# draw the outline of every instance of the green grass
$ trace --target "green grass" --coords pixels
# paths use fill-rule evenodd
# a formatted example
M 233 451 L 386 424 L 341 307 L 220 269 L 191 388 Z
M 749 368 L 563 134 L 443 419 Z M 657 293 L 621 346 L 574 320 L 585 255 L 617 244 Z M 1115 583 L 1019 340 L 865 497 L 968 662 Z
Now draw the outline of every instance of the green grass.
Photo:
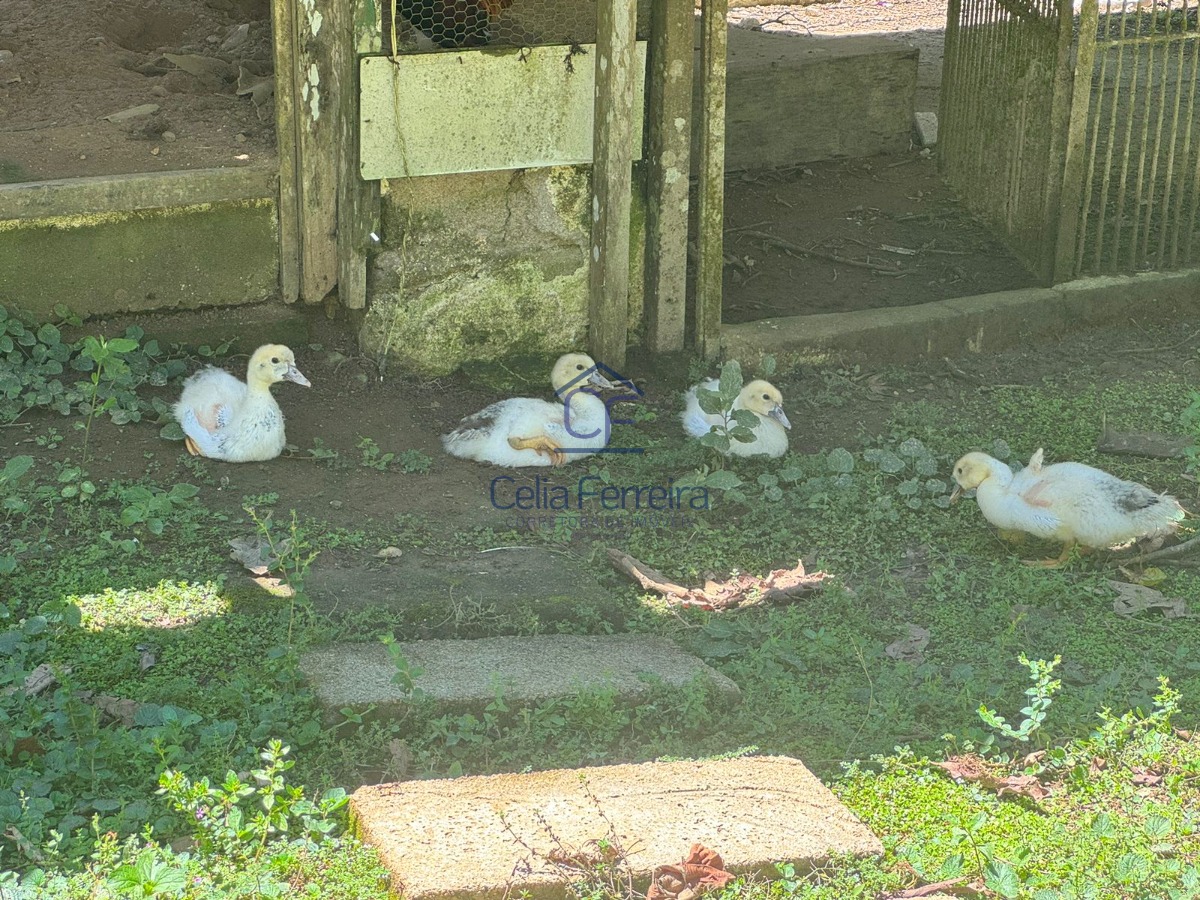
M 38 460 L 28 472 L 0 483 L 0 539 L 14 565 L 0 585 L 0 823 L 21 835 L 0 840 L 0 869 L 22 873 L 27 896 L 91 897 L 111 881 L 118 869 L 147 891 L 157 877 L 184 897 L 317 896 L 383 898 L 378 863 L 350 837 L 287 841 L 264 831 L 220 848 L 167 843 L 196 834 L 196 823 L 158 791 L 160 773 L 173 768 L 220 783 L 228 772 L 251 772 L 271 739 L 289 746 L 287 779 L 309 798 L 379 778 L 438 776 L 727 754 L 745 747 L 800 757 L 882 836 L 888 851 L 880 862 L 833 861 L 812 874 L 785 870 L 727 891 L 751 897 L 866 898 L 944 877 L 983 881 L 994 896 L 1022 898 L 1200 897 L 1196 818 L 1200 747 L 1152 713 L 1163 675 L 1181 695 L 1173 724 L 1193 729 L 1200 710 L 1200 619 L 1119 618 L 1104 583 L 1117 573 L 1103 559 L 1085 559 L 1057 572 L 1029 569 L 1018 560 L 1051 547 L 1013 548 L 996 540 L 971 501 L 946 508 L 947 473 L 958 454 L 1006 441 L 1015 462 L 1044 446 L 1049 460 L 1078 459 L 1194 498 L 1181 462 L 1095 457 L 1094 440 L 1103 422 L 1120 429 L 1172 430 L 1192 394 L 1184 378 L 1165 370 L 1116 381 L 1085 370 L 1071 378 L 968 392 L 962 399 L 896 403 L 882 428 L 863 430 L 844 444 L 771 462 L 721 462 L 676 438 L 672 396 L 649 406 L 617 440 L 648 453 L 590 460 L 588 468 L 618 484 L 654 483 L 721 464 L 739 480 L 691 530 L 632 529 L 613 543 L 680 581 L 789 566 L 804 556 L 836 576 L 824 593 L 789 606 L 676 614 L 607 571 L 601 539 L 572 533 L 500 533 L 485 527 L 446 530 L 436 519 L 410 515 L 350 531 L 313 519 L 291 520 L 274 493 L 246 499 L 274 513 L 273 534 L 326 553 L 390 546 L 436 554 L 532 542 L 565 543 L 586 557 L 617 598 L 628 630 L 668 635 L 741 685 L 742 702 L 725 705 L 703 687 L 659 691 L 634 708 L 601 691 L 520 709 L 499 696 L 486 709 L 449 714 L 418 704 L 403 721 L 363 720 L 355 711 L 326 722 L 296 665 L 304 649 L 335 640 L 426 633 L 436 616 L 439 636 L 608 629 L 604 616 L 579 609 L 569 622 L 504 610 L 368 610 L 328 616 L 227 573 L 227 537 L 254 531 L 252 519 L 215 512 L 216 481 L 195 466 L 197 495 L 150 476 L 140 485 L 91 483 L 82 466 Z M 968 746 L 1017 760 L 1032 748 L 1050 748 L 1040 775 L 1057 787 L 1041 804 L 952 781 L 929 763 Z M 1029 745 L 989 741 L 980 705 L 1017 720 L 1029 679 L 1019 657 L 1061 658 L 1062 688 Z M 826 373 L 809 414 L 854 406 L 860 387 L 837 373 Z M 920 660 L 894 661 L 886 650 L 914 624 L 931 632 Z M 1158 588 L 1169 596 L 1200 597 L 1197 570 L 1171 567 Z M 45 662 L 58 673 L 59 685 L 35 696 L 5 691 Z M 1133 785 L 1133 774 L 1151 768 L 1163 777 L 1152 787 Z M 363 437 L 365 468 L 387 466 Z M 886 372 L 892 385 L 918 383 L 917 373 Z M 293 554 L 290 576 L 303 588 L 303 557 Z M 1150 715 L 1105 720 L 1105 709 Z M 1020 772 L 1021 762 L 1000 761 L 997 773 Z M 130 702 L 114 713 L 97 696 Z M 47 424 L 30 412 L 31 436 Z

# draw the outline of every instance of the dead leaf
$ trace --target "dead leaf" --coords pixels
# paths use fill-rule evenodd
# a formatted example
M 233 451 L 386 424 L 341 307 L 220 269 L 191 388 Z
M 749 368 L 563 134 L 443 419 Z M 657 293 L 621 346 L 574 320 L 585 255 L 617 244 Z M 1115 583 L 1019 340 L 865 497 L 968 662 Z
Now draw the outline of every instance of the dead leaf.
M 15 825 L 11 824 L 6 827 L 4 832 L 4 836 L 17 845 L 18 851 L 34 862 L 41 864 L 44 860 L 44 856 L 23 834 Z
M 1131 781 L 1135 786 L 1146 787 L 1156 786 L 1161 783 L 1163 776 L 1159 773 L 1151 769 L 1140 767 L 1134 767 Z
M 1027 767 L 1031 767 L 1040 764 L 1041 760 L 1045 757 L 1045 750 L 1039 750 L 1027 754 L 1021 761 L 1022 766 Z
M 1194 733 L 1190 730 L 1175 728 L 1177 729 L 1173 729 L 1175 736 L 1184 741 L 1191 742 Z
M 1113 602 L 1113 611 L 1122 616 L 1130 617 L 1144 611 L 1161 610 L 1165 619 L 1173 619 L 1188 616 L 1187 603 L 1181 598 L 1167 598 L 1159 591 L 1144 585 L 1109 580 L 1108 584 L 1116 591 L 1118 596 Z
M 1089 767 L 1089 773 L 1094 777 L 1106 769 L 1108 764 L 1106 759 L 1102 757 L 1096 756 L 1091 761 Z
M 139 669 L 144 672 L 153 667 L 156 663 L 156 656 L 151 647 L 147 645 L 138 644 L 136 648 L 140 655 L 139 664 Z
M 1139 573 L 1135 573 L 1125 566 L 1118 566 L 1119 570 L 1131 583 L 1153 588 L 1167 579 L 1167 574 L 1163 569 L 1156 567 L 1148 567 Z
M 232 539 L 228 542 L 231 549 L 230 558 L 240 563 L 254 575 L 264 576 L 279 565 L 279 557 L 272 554 L 270 546 L 266 539 L 259 534 Z M 280 553 L 285 554 L 291 549 L 291 539 L 287 538 L 279 542 L 278 549 Z
M 194 54 L 179 54 L 165 53 L 161 56 L 178 68 L 205 82 L 212 84 L 219 84 L 233 80 L 233 73 L 231 64 L 218 58 Z
M 135 717 L 138 711 L 142 708 L 143 704 L 137 701 L 114 697 L 109 695 L 99 694 L 90 697 L 87 701 L 115 720 L 120 722 L 125 728 L 132 728 L 135 723 Z
M 236 94 L 240 96 L 250 95 L 252 101 L 256 107 L 262 106 L 273 97 L 275 90 L 275 80 L 273 75 L 259 75 L 243 66 L 239 66 Z
M 726 610 L 747 603 L 763 604 L 788 602 L 823 589 L 824 582 L 834 577 L 826 572 L 807 573 L 802 560 L 792 569 L 774 570 L 762 577 L 746 574 L 740 574 L 726 581 L 707 580 L 703 589 L 689 588 L 670 581 L 668 577 L 620 550 L 610 548 L 607 553 L 612 566 L 645 589 L 654 591 L 664 596 L 670 604 L 698 607 L 709 610 Z
M 32 697 L 59 683 L 50 665 L 43 663 L 34 668 L 26 677 L 23 683 L 20 687 L 28 697 Z M 19 688 L 14 685 L 5 690 L 5 695 L 15 693 Z
M 389 546 L 382 549 L 374 555 L 378 558 L 388 560 L 400 558 L 403 554 L 403 552 L 400 548 L 393 546 Z
M 699 843 L 694 843 L 687 857 L 678 865 L 664 865 L 656 867 L 653 873 L 651 885 L 646 895 L 646 900 L 689 900 L 711 889 L 721 889 L 737 877 L 724 869 L 724 863 L 720 855 Z
M 974 755 L 950 757 L 947 761 L 932 763 L 956 780 L 974 783 L 996 792 L 998 797 L 1009 793 L 1027 797 L 1035 801 L 1040 801 L 1051 795 L 1052 790 L 1034 775 L 1018 774 L 999 777 L 985 761 Z
M 908 635 L 893 642 L 885 648 L 885 654 L 893 660 L 911 662 L 918 665 L 924 661 L 923 650 L 927 647 L 930 637 L 930 631 L 920 626 L 911 623 L 907 625 Z

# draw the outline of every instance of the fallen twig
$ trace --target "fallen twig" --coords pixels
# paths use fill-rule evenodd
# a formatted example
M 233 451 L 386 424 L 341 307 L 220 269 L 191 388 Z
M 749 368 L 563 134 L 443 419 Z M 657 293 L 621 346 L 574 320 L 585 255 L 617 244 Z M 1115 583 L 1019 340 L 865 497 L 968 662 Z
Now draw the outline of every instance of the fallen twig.
M 890 275 L 903 274 L 902 270 L 891 264 L 887 265 L 852 259 L 825 252 L 805 248 L 799 245 L 760 231 L 748 230 L 741 232 L 749 237 L 756 238 L 768 244 L 792 253 L 818 258 L 837 263 L 869 270 Z
M 707 581 L 703 588 L 690 588 L 677 584 L 661 573 L 622 551 L 610 547 L 607 552 L 611 564 L 620 572 L 636 582 L 643 588 L 661 594 L 673 605 L 697 607 L 709 610 L 721 610 L 733 608 L 748 602 L 761 603 L 786 602 L 823 589 L 825 581 L 833 577 L 825 572 L 807 573 L 801 561 L 792 569 L 775 570 L 762 577 L 742 574 L 723 582 Z
M 1195 537 L 1183 543 L 1153 551 L 1133 558 L 1121 560 L 1121 565 L 1139 564 L 1149 562 L 1170 562 L 1200 550 L 1200 537 Z

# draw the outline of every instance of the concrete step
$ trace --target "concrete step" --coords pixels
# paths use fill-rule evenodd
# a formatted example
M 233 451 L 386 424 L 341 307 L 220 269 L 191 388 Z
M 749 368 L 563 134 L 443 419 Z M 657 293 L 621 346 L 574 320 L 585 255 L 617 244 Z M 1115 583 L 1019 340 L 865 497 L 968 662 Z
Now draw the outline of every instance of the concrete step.
M 439 640 L 402 643 L 397 646 L 412 670 L 421 669 L 413 684 L 437 704 L 457 708 L 483 708 L 500 690 L 508 703 L 528 704 L 591 690 L 613 689 L 625 700 L 633 700 L 651 690 L 657 682 L 678 688 L 697 678 L 708 679 L 717 690 L 734 700 L 739 694 L 737 684 L 666 639 L 640 635 L 549 635 L 545 636 L 489 638 L 465 641 Z M 334 713 L 344 707 L 361 708 L 374 704 L 378 715 L 401 711 L 410 702 L 407 693 L 392 680 L 398 671 L 383 643 L 345 643 L 310 651 L 299 662 L 322 704 Z
M 873 856 L 883 852 L 879 841 L 800 761 L 779 757 L 754 757 L 715 761 L 657 763 L 388 784 L 359 788 L 351 798 L 352 815 L 360 837 L 375 847 L 393 877 L 392 888 L 409 900 L 484 899 L 513 896 L 566 897 L 580 870 L 566 860 L 596 853 L 605 841 L 619 853 L 618 873 L 644 889 L 656 865 L 678 864 L 696 841 L 721 855 L 728 871 L 773 874 L 776 861 L 814 866 L 834 854 Z

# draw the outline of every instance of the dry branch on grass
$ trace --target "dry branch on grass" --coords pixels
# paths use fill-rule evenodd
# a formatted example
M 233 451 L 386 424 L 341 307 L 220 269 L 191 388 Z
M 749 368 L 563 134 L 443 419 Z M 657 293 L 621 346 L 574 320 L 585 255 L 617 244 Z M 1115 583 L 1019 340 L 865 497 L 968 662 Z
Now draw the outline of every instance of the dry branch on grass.
M 767 576 L 739 575 L 725 582 L 707 581 L 703 588 L 688 588 L 671 581 L 668 577 L 622 551 L 611 548 L 606 552 L 613 567 L 645 589 L 661 594 L 672 604 L 714 610 L 730 609 L 748 603 L 779 603 L 791 601 L 823 589 L 825 582 L 834 576 L 824 572 L 807 573 L 802 562 L 798 562 L 794 569 L 773 570 Z

